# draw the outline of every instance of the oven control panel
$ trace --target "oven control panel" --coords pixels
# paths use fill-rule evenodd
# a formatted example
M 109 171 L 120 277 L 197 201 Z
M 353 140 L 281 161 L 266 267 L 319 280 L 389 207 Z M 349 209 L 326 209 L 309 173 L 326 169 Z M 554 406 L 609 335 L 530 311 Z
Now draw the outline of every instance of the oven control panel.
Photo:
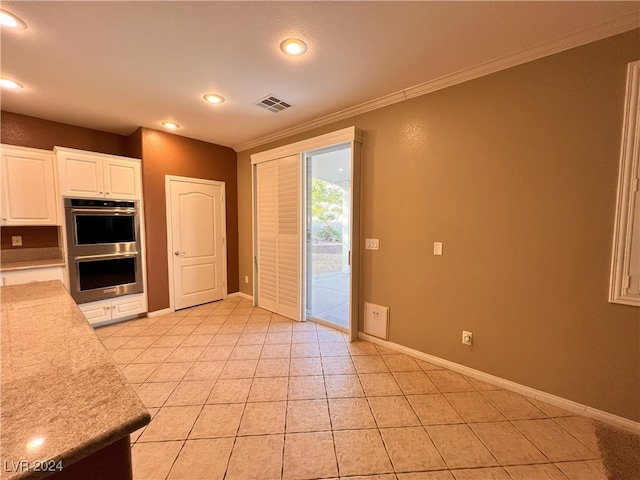
M 100 208 L 136 208 L 136 202 L 130 201 L 117 201 L 94 199 L 65 199 L 65 207 L 77 207 Z

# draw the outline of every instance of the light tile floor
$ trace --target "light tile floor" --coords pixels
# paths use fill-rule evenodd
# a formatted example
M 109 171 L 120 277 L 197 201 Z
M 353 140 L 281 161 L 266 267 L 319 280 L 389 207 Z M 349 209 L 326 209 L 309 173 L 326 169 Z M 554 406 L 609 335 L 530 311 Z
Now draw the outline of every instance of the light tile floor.
M 246 300 L 230 299 L 154 318 L 146 318 L 100 328 L 96 332 L 152 414 L 151 424 L 131 436 L 134 480 L 199 479 L 251 480 L 360 479 L 396 480 L 537 479 L 606 479 L 591 420 L 364 341 L 349 343 L 343 333 L 309 322 L 299 323 L 251 306 Z

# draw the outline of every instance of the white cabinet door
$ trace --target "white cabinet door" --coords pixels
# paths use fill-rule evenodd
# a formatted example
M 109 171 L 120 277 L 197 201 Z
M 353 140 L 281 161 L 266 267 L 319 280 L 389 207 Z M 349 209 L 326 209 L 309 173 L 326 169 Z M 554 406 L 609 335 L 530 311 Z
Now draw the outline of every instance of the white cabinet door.
M 1 149 L 2 175 L 2 225 L 59 225 L 57 210 L 54 166 L 53 161 L 53 156 L 50 152 L 34 149 L 2 145 Z
M 112 318 L 122 318 L 146 312 L 146 304 L 145 297 L 142 293 L 138 295 L 130 295 L 111 301 L 112 311 Z
M 103 162 L 104 183 L 105 189 L 105 196 L 109 198 L 122 199 L 139 199 L 141 196 L 140 188 L 141 182 L 141 174 L 140 163 L 134 160 L 124 160 L 108 159 Z
M 107 198 L 127 200 L 136 200 L 142 198 L 140 160 L 129 158 L 65 148 L 56 147 L 55 150 L 61 195 L 66 197 L 89 198 Z
M 114 322 L 123 319 L 132 318 L 142 313 L 145 313 L 147 309 L 146 297 L 143 293 L 119 297 L 114 299 L 80 304 L 79 307 L 91 325 L 95 326 L 99 326 Z
M 57 151 L 58 170 L 61 194 L 65 196 L 88 198 L 100 198 L 104 197 L 102 159 L 80 152 L 66 152 L 61 155 Z
M 94 302 L 87 304 L 83 304 L 79 305 L 80 309 L 91 325 L 110 321 L 112 317 L 112 313 L 111 302 L 106 301 L 104 302 Z

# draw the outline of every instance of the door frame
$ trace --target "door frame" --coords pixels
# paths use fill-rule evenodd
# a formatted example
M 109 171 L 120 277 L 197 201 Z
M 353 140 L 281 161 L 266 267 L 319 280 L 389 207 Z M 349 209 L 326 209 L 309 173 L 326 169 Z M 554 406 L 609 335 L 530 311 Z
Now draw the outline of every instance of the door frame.
M 303 174 L 304 153 L 338 144 L 351 142 L 351 183 L 352 193 L 350 206 L 351 214 L 351 258 L 349 339 L 353 341 L 358 338 L 360 311 L 359 299 L 360 257 L 360 153 L 363 136 L 363 132 L 354 126 L 251 155 L 252 191 L 252 231 L 253 291 L 253 304 L 257 306 L 257 266 L 256 189 L 256 174 L 257 164 L 296 154 L 300 155 L 301 167 L 301 183 Z M 303 282 L 301 289 L 301 318 L 306 320 L 306 285 L 305 258 L 301 257 L 301 270 Z M 301 256 L 305 255 L 306 241 L 306 225 L 301 225 L 301 240 L 303 247 L 301 251 Z M 306 198 L 301 195 L 301 213 L 305 211 Z M 307 215 L 301 215 L 303 220 Z
M 168 270 L 169 307 L 171 311 L 175 311 L 174 271 L 173 264 L 173 254 L 172 250 L 173 240 L 173 230 L 171 227 L 172 216 L 171 205 L 171 182 L 193 183 L 220 186 L 222 198 L 221 201 L 222 208 L 221 225 L 223 236 L 222 252 L 223 280 L 223 299 L 226 299 L 228 295 L 227 276 L 227 255 L 226 212 L 226 201 L 225 182 L 198 178 L 169 175 L 165 175 L 165 194 L 166 216 L 167 247 Z

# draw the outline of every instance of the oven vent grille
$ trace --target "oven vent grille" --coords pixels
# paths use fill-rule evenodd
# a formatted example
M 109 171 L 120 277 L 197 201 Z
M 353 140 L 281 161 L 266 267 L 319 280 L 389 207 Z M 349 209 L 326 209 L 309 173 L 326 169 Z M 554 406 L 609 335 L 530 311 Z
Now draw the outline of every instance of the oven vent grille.
M 276 113 L 292 107 L 292 104 L 276 97 L 277 96 L 272 95 L 268 95 L 268 96 L 256 102 L 256 106 L 257 105 L 271 112 Z

